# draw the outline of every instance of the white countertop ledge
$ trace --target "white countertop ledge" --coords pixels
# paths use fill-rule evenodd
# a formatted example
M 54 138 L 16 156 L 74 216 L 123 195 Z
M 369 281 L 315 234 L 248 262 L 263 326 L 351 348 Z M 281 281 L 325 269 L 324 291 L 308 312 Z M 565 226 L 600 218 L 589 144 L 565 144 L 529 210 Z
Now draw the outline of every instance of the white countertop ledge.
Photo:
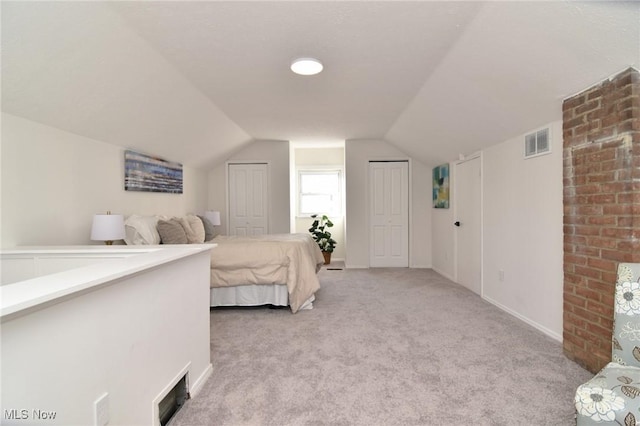
M 79 246 L 51 247 L 24 247 L 0 250 L 0 256 L 7 258 L 18 256 L 41 256 L 61 254 L 79 254 L 100 257 L 111 257 L 120 255 L 124 257 L 106 260 L 95 264 L 0 286 L 0 318 L 2 322 L 61 301 L 111 284 L 125 277 L 187 257 L 211 250 L 217 244 L 188 244 L 190 245 L 152 246 Z

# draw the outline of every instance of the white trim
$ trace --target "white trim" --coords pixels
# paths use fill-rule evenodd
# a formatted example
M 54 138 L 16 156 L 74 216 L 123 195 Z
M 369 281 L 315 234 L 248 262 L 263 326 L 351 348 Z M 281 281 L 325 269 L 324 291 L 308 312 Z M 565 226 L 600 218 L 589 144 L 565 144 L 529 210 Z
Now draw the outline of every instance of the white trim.
M 104 262 L 95 263 L 43 276 L 37 276 L 24 280 L 3 285 L 0 309 L 0 321 L 4 322 L 68 299 L 118 283 L 122 279 L 163 266 L 167 263 L 206 252 L 215 247 L 217 244 L 188 244 L 190 245 L 148 246 L 125 246 L 121 245 L 107 246 L 73 246 L 63 247 L 59 250 L 55 247 L 21 247 L 11 250 L 0 250 L 0 259 L 5 262 L 17 259 L 33 259 L 39 257 L 46 257 L 56 259 L 80 259 L 85 253 L 97 261 L 101 258 L 94 258 L 93 253 L 104 253 Z
M 348 264 L 345 261 L 345 269 L 368 269 L 370 268 L 369 265 Z
M 432 270 L 446 278 L 453 282 L 456 282 L 456 280 L 449 274 L 444 271 L 440 270 L 440 269 L 435 267 L 431 267 Z
M 500 303 L 488 297 L 482 297 L 482 298 L 493 305 L 515 317 L 542 332 L 555 340 L 559 342 L 563 341 L 562 335 L 555 332 L 528 318 Z
M 212 364 L 210 362 L 206 368 L 203 372 L 192 384 L 188 382 L 189 388 L 189 393 L 191 399 L 198 394 L 202 389 L 204 385 L 209 378 L 213 372 Z
M 461 155 L 459 159 L 453 162 L 453 164 L 457 166 L 458 165 L 477 158 L 480 157 L 481 159 L 482 155 L 482 151 L 478 151 L 473 153 L 466 156 Z

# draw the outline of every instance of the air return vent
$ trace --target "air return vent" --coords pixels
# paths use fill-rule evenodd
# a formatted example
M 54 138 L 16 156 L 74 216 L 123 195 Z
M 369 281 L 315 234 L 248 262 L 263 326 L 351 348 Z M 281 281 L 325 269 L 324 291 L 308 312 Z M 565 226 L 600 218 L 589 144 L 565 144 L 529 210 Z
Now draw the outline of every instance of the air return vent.
M 549 128 L 545 128 L 530 134 L 525 135 L 524 148 L 525 158 L 531 157 L 547 153 L 551 152 L 550 151 Z
M 160 426 L 166 426 L 170 420 L 184 404 L 187 399 L 189 399 L 189 394 L 187 390 L 187 378 L 185 374 L 178 382 L 158 404 Z

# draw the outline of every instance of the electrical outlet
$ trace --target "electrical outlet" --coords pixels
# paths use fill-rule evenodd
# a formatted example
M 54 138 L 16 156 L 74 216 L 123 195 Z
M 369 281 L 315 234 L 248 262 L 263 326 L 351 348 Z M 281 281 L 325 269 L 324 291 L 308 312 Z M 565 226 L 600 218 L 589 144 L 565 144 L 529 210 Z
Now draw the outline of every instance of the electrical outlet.
M 499 281 L 503 282 L 504 280 L 504 270 L 499 270 Z
M 109 402 L 108 393 L 105 393 L 97 399 L 94 403 L 94 422 L 95 426 L 103 426 L 108 425 L 109 421 Z

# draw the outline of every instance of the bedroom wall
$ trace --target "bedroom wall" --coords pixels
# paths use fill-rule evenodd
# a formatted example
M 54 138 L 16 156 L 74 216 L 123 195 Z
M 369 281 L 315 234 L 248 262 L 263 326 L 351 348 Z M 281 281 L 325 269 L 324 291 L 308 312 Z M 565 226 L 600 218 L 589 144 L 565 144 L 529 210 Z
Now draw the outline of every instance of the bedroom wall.
M 455 186 L 455 168 L 452 163 L 449 163 L 450 201 L 450 209 L 433 208 L 433 203 L 430 197 L 428 207 L 431 212 L 432 250 L 432 268 L 437 272 L 455 282 L 455 256 L 454 249 L 455 245 L 453 224 L 454 220 L 454 210 L 453 205 Z M 428 187 L 432 188 L 432 167 L 429 173 L 429 183 Z
M 228 217 L 227 204 L 227 163 L 236 161 L 241 162 L 268 162 L 270 177 L 269 184 L 269 233 L 290 233 L 290 214 L 289 207 L 290 203 L 289 158 L 289 141 L 260 140 L 252 142 L 245 147 L 228 158 L 225 162 L 211 168 L 207 173 L 208 189 L 207 209 L 217 210 L 221 212 L 221 233 L 227 234 Z
M 563 271 L 563 221 L 562 134 L 562 121 L 557 121 L 549 124 L 551 139 L 551 153 L 524 160 L 523 153 L 524 134 L 503 142 L 483 151 L 483 236 L 483 297 L 487 300 L 534 326 L 557 340 L 562 341 Z M 500 270 L 504 271 L 504 279 L 500 278 Z
M 381 140 L 348 140 L 345 144 L 346 206 L 346 246 L 345 263 L 347 268 L 367 268 L 369 264 L 369 233 L 368 226 L 369 220 L 368 197 L 368 161 L 373 160 L 389 159 L 398 160 L 410 159 L 406 155 L 385 141 Z M 410 220 L 409 263 L 410 267 L 431 267 L 431 226 L 430 191 L 431 173 L 430 168 L 415 160 L 410 160 Z
M 184 194 L 167 194 L 124 191 L 124 148 L 73 134 L 12 115 L 2 113 L 1 167 L 1 247 L 9 247 L 20 245 L 58 245 L 99 244 L 90 240 L 90 232 L 93 215 L 109 210 L 117 214 L 151 214 L 182 215 L 190 212 L 201 213 L 206 209 L 207 177 L 204 171 L 187 167 L 183 168 L 184 182 Z
M 543 127 L 550 127 L 551 153 L 524 160 L 524 133 L 490 147 L 482 151 L 482 215 L 483 219 L 482 272 L 482 295 L 484 299 L 537 328 L 558 341 L 562 341 L 563 244 L 562 159 L 562 121 L 556 121 L 527 132 L 538 130 Z M 455 282 L 455 233 L 452 225 L 455 220 L 454 190 L 455 186 L 455 167 L 451 167 L 451 209 L 432 209 L 433 255 L 433 269 Z M 504 278 L 500 280 L 500 271 L 504 271 Z

